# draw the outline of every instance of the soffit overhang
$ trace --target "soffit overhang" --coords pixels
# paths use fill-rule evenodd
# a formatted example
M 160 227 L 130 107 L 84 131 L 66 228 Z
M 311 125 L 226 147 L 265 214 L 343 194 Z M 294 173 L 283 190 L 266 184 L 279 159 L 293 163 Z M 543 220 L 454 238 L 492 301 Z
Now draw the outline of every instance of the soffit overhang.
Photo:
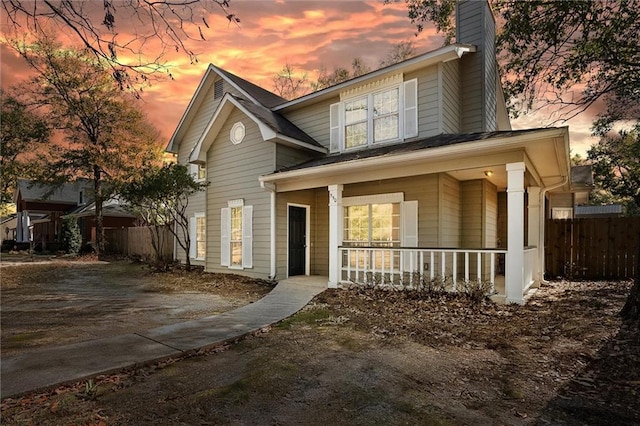
M 524 162 L 526 167 L 527 186 L 551 187 L 565 181 L 569 171 L 569 148 L 568 129 L 564 127 L 529 131 L 513 136 L 511 132 L 505 132 L 511 136 L 498 136 L 487 139 L 476 140 L 406 152 L 394 153 L 368 158 L 359 158 L 315 166 L 282 171 L 260 177 L 261 182 L 275 186 L 278 192 L 316 188 L 336 184 L 346 184 L 396 178 L 435 173 L 448 173 L 460 180 L 486 178 L 501 189 L 506 188 L 506 163 Z M 493 177 L 486 177 L 483 173 L 489 170 L 494 171 Z M 568 183 L 556 189 L 569 191 Z

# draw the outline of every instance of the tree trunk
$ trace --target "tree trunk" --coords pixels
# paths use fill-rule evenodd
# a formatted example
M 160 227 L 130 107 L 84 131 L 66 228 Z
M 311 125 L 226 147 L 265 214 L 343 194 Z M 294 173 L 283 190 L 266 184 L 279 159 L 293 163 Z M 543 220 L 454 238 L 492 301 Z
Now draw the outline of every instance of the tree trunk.
M 103 198 L 101 174 L 99 166 L 95 165 L 93 166 L 94 176 L 95 218 L 94 218 L 96 229 L 96 243 L 95 250 L 99 258 L 104 252 L 104 239 L 103 216 Z
M 640 321 L 640 233 L 638 236 L 638 254 L 636 258 L 637 259 L 636 272 L 634 280 L 634 284 L 623 308 L 620 314 L 625 320 L 634 321 Z

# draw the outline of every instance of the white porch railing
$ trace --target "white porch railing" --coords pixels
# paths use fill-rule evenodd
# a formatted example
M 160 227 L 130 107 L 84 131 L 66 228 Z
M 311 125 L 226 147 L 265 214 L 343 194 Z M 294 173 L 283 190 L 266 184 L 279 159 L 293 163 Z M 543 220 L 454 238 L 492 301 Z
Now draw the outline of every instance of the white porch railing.
M 533 285 L 536 280 L 535 274 L 538 269 L 538 264 L 537 247 L 525 247 L 524 252 L 524 266 L 523 289 L 523 294 Z
M 489 282 L 489 294 L 496 293 L 496 277 L 504 274 L 504 266 L 507 260 L 507 251 L 502 249 L 412 248 L 372 247 L 340 247 L 341 282 L 354 282 L 360 284 L 399 285 L 410 288 L 419 283 L 439 281 L 447 290 L 456 291 L 464 284 L 471 282 Z

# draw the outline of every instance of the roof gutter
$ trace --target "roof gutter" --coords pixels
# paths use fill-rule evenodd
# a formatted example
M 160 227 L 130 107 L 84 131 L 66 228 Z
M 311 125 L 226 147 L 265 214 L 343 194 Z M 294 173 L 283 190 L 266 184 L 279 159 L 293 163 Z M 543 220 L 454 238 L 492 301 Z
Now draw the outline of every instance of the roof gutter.
M 546 194 L 550 191 L 561 187 L 567 184 L 569 180 L 569 176 L 563 176 L 561 182 L 541 188 L 539 204 L 541 205 L 540 211 L 540 223 L 538 241 L 539 241 L 538 248 L 539 270 L 539 280 L 541 283 L 545 283 L 549 282 L 544 279 L 545 267 L 545 230 L 546 208 L 545 204 L 546 198 Z
M 360 159 L 313 167 L 273 173 L 259 177 L 261 182 L 275 182 L 286 179 L 293 179 L 303 177 L 309 177 L 313 175 L 336 174 L 347 171 L 351 171 L 357 168 L 369 166 L 385 166 L 401 164 L 406 164 L 408 160 L 417 161 L 439 157 L 472 153 L 477 152 L 487 153 L 490 149 L 495 148 L 505 150 L 508 145 L 517 145 L 523 142 L 560 136 L 567 129 L 563 128 L 541 130 L 539 134 L 526 134 L 517 136 L 501 137 L 490 140 L 486 140 L 481 144 L 469 142 L 408 152 L 400 154 Z
M 270 193 L 270 278 L 271 280 L 275 280 L 277 274 L 276 255 L 276 188 L 275 184 L 260 181 L 260 187 Z

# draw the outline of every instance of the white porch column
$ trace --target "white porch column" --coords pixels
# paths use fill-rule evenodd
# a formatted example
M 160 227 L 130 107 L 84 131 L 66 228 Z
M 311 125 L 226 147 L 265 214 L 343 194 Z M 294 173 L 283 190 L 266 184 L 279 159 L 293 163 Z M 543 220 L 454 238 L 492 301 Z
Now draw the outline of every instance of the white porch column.
M 342 197 L 343 185 L 328 185 L 329 197 L 329 277 L 328 288 L 337 288 L 340 279 L 341 267 L 339 248 L 342 242 L 342 219 L 343 215 L 342 208 Z
M 528 187 L 527 191 L 528 195 L 528 233 L 527 246 L 534 246 L 539 248 L 543 243 L 540 239 L 540 231 L 541 227 L 540 220 L 540 187 Z M 539 268 L 534 273 L 535 285 L 538 285 L 542 277 Z M 539 266 L 542 262 L 537 262 Z
M 507 221 L 508 242 L 505 291 L 506 295 L 506 303 L 523 303 L 524 258 L 524 179 L 525 165 L 522 161 L 517 163 L 510 163 L 506 165 L 507 177 L 507 210 L 508 214 Z
M 24 210 L 26 211 L 19 212 L 16 217 L 17 218 L 16 231 L 16 242 L 30 242 L 30 235 L 29 231 L 30 221 L 28 211 Z

